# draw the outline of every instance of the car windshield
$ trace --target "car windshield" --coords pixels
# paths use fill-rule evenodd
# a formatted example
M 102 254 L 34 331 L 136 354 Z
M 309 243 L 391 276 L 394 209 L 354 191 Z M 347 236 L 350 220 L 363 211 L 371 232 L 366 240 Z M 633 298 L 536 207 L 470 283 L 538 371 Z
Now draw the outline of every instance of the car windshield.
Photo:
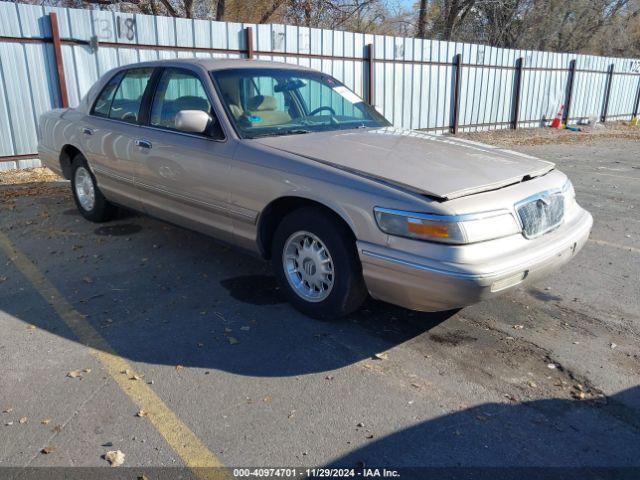
M 243 138 L 299 134 L 322 131 L 388 126 L 389 122 L 378 112 L 340 82 L 332 77 L 318 72 L 288 69 L 250 69 L 243 68 L 216 71 L 210 72 L 228 115 L 239 134 Z

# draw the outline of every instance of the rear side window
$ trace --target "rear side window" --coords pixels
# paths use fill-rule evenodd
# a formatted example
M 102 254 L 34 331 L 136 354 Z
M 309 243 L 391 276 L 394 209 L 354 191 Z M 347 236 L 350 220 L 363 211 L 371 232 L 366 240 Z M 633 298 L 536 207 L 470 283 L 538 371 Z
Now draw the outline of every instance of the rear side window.
M 153 72 L 153 68 L 142 68 L 127 71 L 118 86 L 110 106 L 109 113 L 109 118 L 120 120 L 132 123 L 137 123 L 143 95 Z
M 97 116 L 104 117 L 108 117 L 112 101 L 116 90 L 123 75 L 122 73 L 119 73 L 110 80 L 103 89 L 95 102 L 92 113 Z

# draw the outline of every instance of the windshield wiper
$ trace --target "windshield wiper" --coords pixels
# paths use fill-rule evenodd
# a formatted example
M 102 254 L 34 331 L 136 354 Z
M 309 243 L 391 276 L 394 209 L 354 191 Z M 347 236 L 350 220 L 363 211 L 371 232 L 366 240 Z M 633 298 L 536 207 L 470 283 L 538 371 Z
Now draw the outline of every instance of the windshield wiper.
M 311 133 L 311 130 L 305 129 L 289 129 L 291 130 L 279 131 L 278 133 L 283 135 L 287 135 L 292 134 L 290 135 L 299 134 L 304 134 Z
M 311 130 L 303 129 L 291 129 L 289 130 L 278 130 L 267 132 L 263 132 L 251 134 L 248 138 L 254 138 L 267 137 L 287 135 L 302 134 L 311 133 Z

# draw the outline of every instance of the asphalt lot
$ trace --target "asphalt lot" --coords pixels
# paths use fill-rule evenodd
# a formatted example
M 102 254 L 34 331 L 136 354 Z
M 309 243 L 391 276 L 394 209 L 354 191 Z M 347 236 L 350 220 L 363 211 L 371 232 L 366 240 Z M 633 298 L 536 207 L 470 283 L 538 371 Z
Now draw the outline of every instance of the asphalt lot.
M 304 317 L 283 302 L 266 265 L 201 235 L 127 211 L 109 225 L 90 224 L 76 213 L 67 184 L 53 183 L 28 188 L 0 187 L 0 232 L 5 239 L 0 256 L 0 411 L 0 466 L 106 466 L 105 451 L 118 449 L 126 454 L 125 466 L 180 466 L 208 458 L 228 466 L 500 466 L 640 466 L 640 143 L 636 140 L 605 140 L 582 144 L 518 147 L 522 151 L 553 160 L 573 179 L 579 202 L 594 214 L 595 224 L 590 242 L 567 267 L 546 279 L 490 302 L 446 314 L 416 313 L 372 301 L 343 323 L 321 322 Z M 151 409 L 137 417 L 141 405 Z M 192 431 L 193 437 L 171 434 Z

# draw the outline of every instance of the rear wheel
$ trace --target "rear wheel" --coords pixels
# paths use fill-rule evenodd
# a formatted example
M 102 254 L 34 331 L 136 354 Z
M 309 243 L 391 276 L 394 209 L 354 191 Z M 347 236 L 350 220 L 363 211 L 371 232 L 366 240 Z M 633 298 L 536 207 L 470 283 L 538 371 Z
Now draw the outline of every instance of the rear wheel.
M 99 189 L 96 182 L 95 178 L 89 168 L 85 158 L 80 153 L 73 158 L 72 165 L 71 184 L 73 196 L 77 207 L 84 218 L 97 223 L 105 222 L 113 218 L 116 212 L 116 207 L 107 200 Z
M 366 297 L 366 290 L 353 236 L 346 226 L 321 208 L 305 207 L 291 213 L 282 220 L 275 232 L 272 250 L 272 264 L 282 288 L 291 304 L 307 315 L 315 318 L 330 319 L 342 317 L 359 308 Z

